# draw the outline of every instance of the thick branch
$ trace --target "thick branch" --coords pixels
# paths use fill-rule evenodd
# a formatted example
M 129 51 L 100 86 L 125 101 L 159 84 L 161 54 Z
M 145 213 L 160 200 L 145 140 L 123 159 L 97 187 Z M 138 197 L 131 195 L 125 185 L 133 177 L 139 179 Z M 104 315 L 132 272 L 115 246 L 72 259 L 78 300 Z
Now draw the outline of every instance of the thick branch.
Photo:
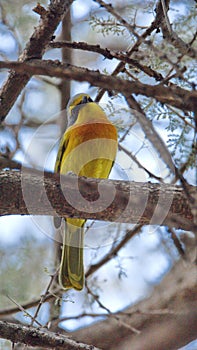
M 43 54 L 46 47 L 50 41 L 54 32 L 62 18 L 65 12 L 67 11 L 73 0 L 51 0 L 48 8 L 45 12 L 44 10 L 39 23 L 39 24 L 30 38 L 23 52 L 19 57 L 19 61 L 22 62 L 26 61 L 32 58 L 41 58 Z M 27 83 L 30 78 L 29 72 L 24 70 L 21 72 L 17 72 L 11 71 L 1 91 L 0 98 L 0 121 L 3 121 L 16 100 L 21 91 Z
M 0 174 L 1 195 L 0 200 L 0 215 L 22 214 L 43 215 L 56 215 L 68 217 L 80 217 L 86 219 L 91 219 L 131 223 L 148 224 L 168 225 L 190 230 L 194 229 L 193 219 L 187 199 L 181 187 L 167 184 L 139 183 L 135 182 L 79 178 L 70 175 L 64 176 L 60 179 L 58 174 L 48 173 L 25 168 L 20 171 L 1 171 Z M 195 193 L 196 187 L 189 186 L 190 193 Z
M 135 82 L 108 75 L 102 74 L 98 71 L 90 70 L 86 68 L 77 67 L 69 64 L 62 64 L 58 61 L 44 60 L 43 61 L 37 60 L 33 60 L 30 62 L 0 62 L 0 69 L 3 68 L 13 69 L 20 73 L 24 73 L 24 69 L 30 75 L 45 75 L 54 77 L 54 76 L 66 79 L 72 79 L 78 81 L 87 81 L 92 85 L 107 89 L 111 89 L 113 86 L 113 90 L 127 95 L 130 94 L 139 94 L 156 99 L 162 103 L 166 103 L 179 109 L 193 111 L 197 103 L 197 91 L 189 91 L 177 86 L 176 87 L 172 86 L 166 87 L 162 85 L 147 85 L 135 80 Z
M 67 337 L 62 335 L 60 336 L 50 332 L 46 330 L 37 330 L 36 328 L 23 326 L 24 325 L 18 325 L 11 323 L 0 321 L 0 337 L 7 339 L 15 343 L 22 343 L 34 347 L 38 346 L 42 348 L 53 349 L 60 350 L 58 349 L 71 350 L 100 350 L 92 345 L 88 345 L 77 342 Z

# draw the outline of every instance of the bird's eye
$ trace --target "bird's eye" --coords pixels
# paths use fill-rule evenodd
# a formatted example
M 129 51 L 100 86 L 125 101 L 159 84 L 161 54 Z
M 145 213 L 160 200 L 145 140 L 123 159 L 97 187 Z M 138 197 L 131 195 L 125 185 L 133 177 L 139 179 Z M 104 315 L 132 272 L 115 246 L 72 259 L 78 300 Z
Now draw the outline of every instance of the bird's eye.
M 94 101 L 90 98 L 92 97 L 88 97 L 87 102 L 92 102 Z
M 92 102 L 94 101 L 90 98 L 92 97 L 86 96 L 84 96 L 78 104 L 85 104 L 91 102 Z

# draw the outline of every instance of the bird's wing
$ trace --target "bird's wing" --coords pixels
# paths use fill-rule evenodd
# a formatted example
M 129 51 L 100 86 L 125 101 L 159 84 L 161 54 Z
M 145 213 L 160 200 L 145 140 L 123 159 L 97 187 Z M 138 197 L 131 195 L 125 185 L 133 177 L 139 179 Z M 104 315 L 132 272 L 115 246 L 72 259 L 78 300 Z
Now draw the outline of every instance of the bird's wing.
M 56 160 L 54 170 L 55 173 L 59 173 L 60 171 L 62 158 L 69 141 L 69 137 L 68 133 L 65 132 L 60 142 L 60 143 Z M 55 217 L 54 218 L 54 225 L 57 230 L 61 225 L 62 218 L 57 216 Z
M 60 143 L 57 156 L 54 170 L 57 173 L 61 172 L 60 171 L 62 159 L 67 146 L 69 141 L 69 133 L 65 132 L 60 142 Z

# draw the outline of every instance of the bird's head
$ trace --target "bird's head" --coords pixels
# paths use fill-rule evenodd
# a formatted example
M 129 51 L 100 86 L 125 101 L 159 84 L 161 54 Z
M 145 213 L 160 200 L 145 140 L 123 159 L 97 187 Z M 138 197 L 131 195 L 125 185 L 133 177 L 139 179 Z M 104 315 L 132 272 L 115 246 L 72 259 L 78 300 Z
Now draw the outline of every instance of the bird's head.
M 83 105 L 88 103 L 93 102 L 93 101 L 89 95 L 84 93 L 81 93 L 77 94 L 69 100 L 68 105 L 67 103 L 67 108 L 68 126 L 69 126 L 73 125 L 77 119 L 78 114 L 79 110 Z

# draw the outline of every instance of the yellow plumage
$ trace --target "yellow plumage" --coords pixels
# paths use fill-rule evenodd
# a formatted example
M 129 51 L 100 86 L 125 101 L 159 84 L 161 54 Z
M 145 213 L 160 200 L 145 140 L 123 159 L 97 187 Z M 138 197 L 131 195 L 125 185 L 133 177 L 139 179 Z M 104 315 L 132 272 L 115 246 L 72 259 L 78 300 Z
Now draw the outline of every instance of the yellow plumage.
M 72 98 L 68 104 L 67 110 L 68 118 L 68 127 L 61 140 L 55 166 L 55 172 L 59 172 L 65 174 L 72 172 L 79 176 L 83 176 L 97 178 L 107 178 L 111 170 L 117 151 L 117 130 L 107 118 L 103 110 L 95 103 L 91 99 L 89 95 L 85 94 L 78 94 Z M 59 277 L 60 283 L 65 289 L 74 288 L 80 291 L 83 287 L 84 282 L 83 259 L 83 245 L 84 229 L 85 219 L 75 219 L 65 218 L 66 224 L 66 232 L 63 241 L 63 247 Z

